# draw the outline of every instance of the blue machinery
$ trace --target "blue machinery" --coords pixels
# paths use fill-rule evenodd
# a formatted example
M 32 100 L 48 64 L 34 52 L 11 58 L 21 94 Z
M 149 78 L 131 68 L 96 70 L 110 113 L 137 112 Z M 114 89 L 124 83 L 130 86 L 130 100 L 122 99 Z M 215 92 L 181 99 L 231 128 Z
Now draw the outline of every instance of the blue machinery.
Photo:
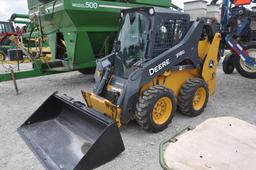
M 221 21 L 223 40 L 223 47 L 222 54 L 227 47 L 231 50 L 233 54 L 237 54 L 234 56 L 239 56 L 241 59 L 245 64 L 247 66 L 256 70 L 256 62 L 255 58 L 252 58 L 244 48 L 238 41 L 241 40 L 236 38 L 242 36 L 249 31 L 252 16 L 256 17 L 256 13 L 249 10 L 244 7 L 244 5 L 248 5 L 254 3 L 256 3 L 256 0 L 223 0 L 222 5 L 222 14 Z M 250 78 L 256 78 L 256 71 L 253 76 L 242 75 L 245 77 Z M 218 0 L 214 0 L 210 3 L 212 4 L 216 4 Z M 232 27 L 232 23 L 233 25 L 235 20 L 236 24 L 236 25 Z M 229 58 L 232 59 L 233 61 L 233 58 Z M 256 46 L 256 41 L 255 44 Z M 230 60 L 229 63 L 231 62 Z M 234 71 L 234 66 L 233 69 Z

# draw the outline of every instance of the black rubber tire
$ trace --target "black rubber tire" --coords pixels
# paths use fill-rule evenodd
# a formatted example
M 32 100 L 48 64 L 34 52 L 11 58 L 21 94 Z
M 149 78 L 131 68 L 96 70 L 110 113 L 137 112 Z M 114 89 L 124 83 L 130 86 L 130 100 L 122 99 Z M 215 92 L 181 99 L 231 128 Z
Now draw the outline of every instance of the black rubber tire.
M 151 87 L 143 93 L 143 95 L 139 97 L 139 101 L 136 105 L 135 113 L 135 117 L 138 123 L 144 130 L 149 131 L 156 133 L 162 131 L 168 127 L 172 120 L 177 108 L 177 102 L 176 98 L 174 94 L 171 90 L 159 85 L 157 85 Z M 172 103 L 172 111 L 170 116 L 166 122 L 161 125 L 157 125 L 153 120 L 152 115 L 153 108 L 156 102 L 163 97 L 169 97 Z
M 234 65 L 236 69 L 240 74 L 241 75 L 246 78 L 252 79 L 256 79 L 256 72 L 249 72 L 243 69 L 243 67 L 241 65 L 240 61 L 240 57 L 236 56 L 234 58 Z M 254 48 L 256 51 L 256 45 L 247 45 L 249 46 L 245 46 L 244 49 L 246 50 Z
M 232 54 L 230 54 L 226 56 L 225 57 L 222 64 L 223 68 L 223 72 L 226 74 L 232 74 L 235 68 L 234 65 L 234 58 L 237 57 Z
M 88 74 L 94 74 L 95 72 L 95 68 L 90 68 L 88 69 L 79 69 L 78 71 L 83 74 L 87 75 Z
M 200 115 L 204 110 L 207 105 L 209 96 L 209 91 L 208 86 L 204 80 L 199 78 L 192 78 L 194 79 L 187 80 L 183 85 L 178 98 L 178 102 L 181 114 L 191 117 L 194 117 Z M 206 97 L 205 102 L 203 106 L 200 110 L 195 110 L 193 103 L 194 96 L 197 90 L 197 89 L 201 88 L 201 87 L 205 89 L 206 93 Z

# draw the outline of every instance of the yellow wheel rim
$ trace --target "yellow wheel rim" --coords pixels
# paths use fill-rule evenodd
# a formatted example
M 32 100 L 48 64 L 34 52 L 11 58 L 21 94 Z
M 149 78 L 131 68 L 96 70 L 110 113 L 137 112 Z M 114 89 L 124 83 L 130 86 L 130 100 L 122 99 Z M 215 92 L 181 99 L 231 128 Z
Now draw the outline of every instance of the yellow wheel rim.
M 1 52 L 0 55 L 0 61 L 4 61 L 4 56 Z
M 153 116 L 153 120 L 157 125 L 161 125 L 165 123 L 166 123 L 171 115 L 172 110 L 173 108 L 171 99 L 168 97 L 163 97 L 159 99 L 155 104 L 153 108 L 153 113 L 152 118 Z
M 201 88 L 198 88 L 194 95 L 193 102 L 193 106 L 196 111 L 197 111 L 203 108 L 204 105 L 206 100 L 206 91 L 203 87 L 199 87 Z

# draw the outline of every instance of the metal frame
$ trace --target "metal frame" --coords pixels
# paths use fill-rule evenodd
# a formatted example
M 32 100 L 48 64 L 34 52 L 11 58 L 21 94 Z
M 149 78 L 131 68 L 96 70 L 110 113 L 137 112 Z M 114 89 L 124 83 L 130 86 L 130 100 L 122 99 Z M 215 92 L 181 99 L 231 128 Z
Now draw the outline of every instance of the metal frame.
M 166 140 L 160 143 L 159 148 L 159 160 L 161 167 L 165 170 L 175 170 L 167 166 L 165 161 L 164 158 L 164 154 L 165 146 L 170 143 L 174 143 L 178 141 L 177 138 L 177 137 L 186 132 L 189 131 L 193 130 L 194 128 L 190 126 L 189 126 L 185 128 L 184 129 L 177 133 L 169 139 Z

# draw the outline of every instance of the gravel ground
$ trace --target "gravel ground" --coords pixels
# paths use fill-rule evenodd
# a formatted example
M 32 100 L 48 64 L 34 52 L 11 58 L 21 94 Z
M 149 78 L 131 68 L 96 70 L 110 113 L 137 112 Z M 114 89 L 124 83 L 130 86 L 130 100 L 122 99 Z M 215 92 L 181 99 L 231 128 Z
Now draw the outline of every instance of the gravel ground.
M 255 99 L 256 91 L 255 80 L 251 80 L 243 78 L 237 73 L 230 75 L 225 75 L 219 66 L 218 71 L 217 90 L 215 96 L 211 97 L 209 101 L 208 106 L 203 114 L 195 118 L 190 118 L 177 114 L 174 118 L 168 129 L 160 133 L 155 134 L 144 132 L 137 124 L 132 122 L 125 128 L 121 130 L 126 149 L 124 152 L 111 162 L 100 167 L 99 169 L 110 170 L 127 170 L 132 169 L 136 170 L 143 169 L 152 170 L 161 169 L 158 160 L 158 148 L 161 141 L 167 139 L 182 129 L 189 125 L 195 126 L 207 119 L 212 117 L 231 116 L 239 118 L 253 124 L 256 124 L 256 117 L 255 112 L 256 104 Z M 94 83 L 92 74 L 85 76 L 77 72 L 68 73 L 31 79 L 19 80 L 18 84 L 21 94 L 15 96 L 15 91 L 12 82 L 6 82 L 0 83 L 0 149 L 0 169 L 7 170 L 28 170 L 32 169 L 39 170 L 44 168 L 42 166 L 17 133 L 17 129 L 38 107 L 45 99 L 55 91 L 59 91 L 77 99 L 83 101 L 80 92 L 81 89 L 91 91 Z
M 12 68 L 15 72 L 18 71 L 18 68 L 20 72 L 21 71 L 26 71 L 34 69 L 32 68 L 32 64 L 30 63 L 23 63 L 19 64 L 19 68 L 18 66 L 18 64 L 14 62 L 11 63 L 13 64 L 5 63 L 1 63 L 0 61 L 0 74 L 3 73 L 9 72 L 11 66 L 11 70 Z

